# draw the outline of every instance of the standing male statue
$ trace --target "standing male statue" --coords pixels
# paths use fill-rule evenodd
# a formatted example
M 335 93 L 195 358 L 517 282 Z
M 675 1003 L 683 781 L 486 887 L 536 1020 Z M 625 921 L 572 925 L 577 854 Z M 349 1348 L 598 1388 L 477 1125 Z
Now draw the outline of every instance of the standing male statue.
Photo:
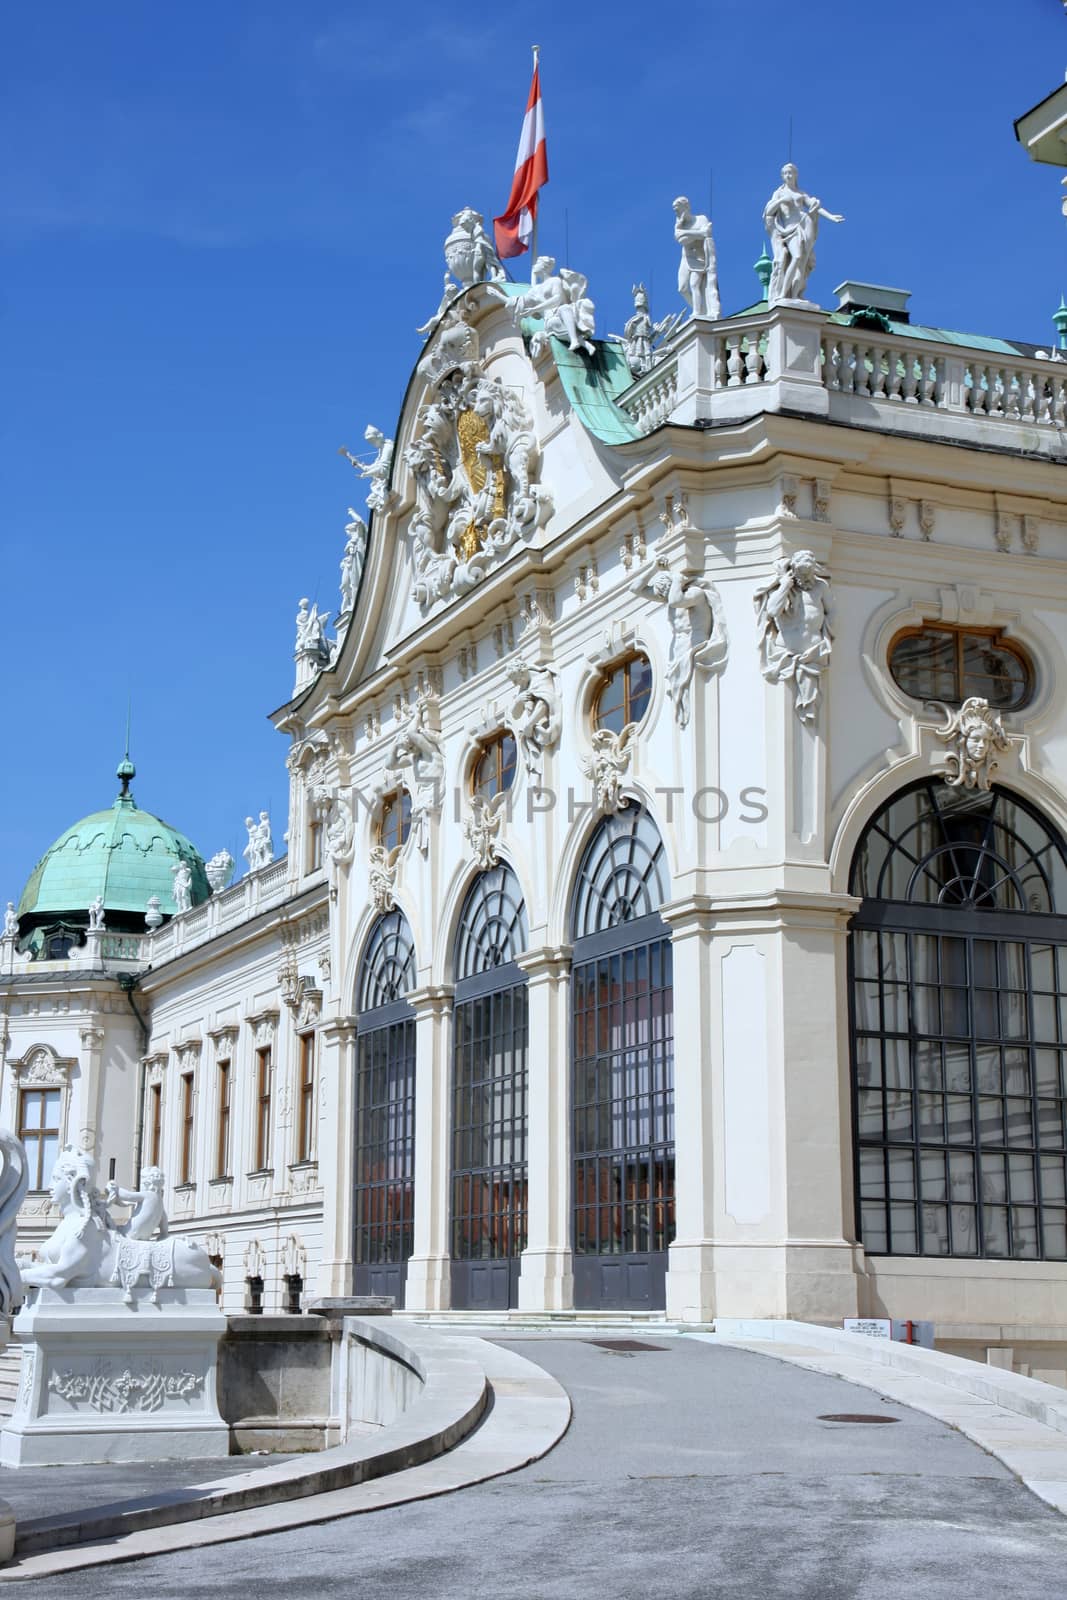
M 807 283 L 815 264 L 815 246 L 819 216 L 838 224 L 845 218 L 825 210 L 818 199 L 799 190 L 797 167 L 789 161 L 781 170 L 782 181 L 765 206 L 762 220 L 771 238 L 773 266 L 768 295 L 769 306 L 784 301 L 803 299 Z
M 682 248 L 678 277 L 679 292 L 690 306 L 694 317 L 717 319 L 721 312 L 717 278 L 717 262 L 710 218 L 702 214 L 693 215 L 688 198 L 681 196 L 672 201 L 676 219 L 674 236 Z

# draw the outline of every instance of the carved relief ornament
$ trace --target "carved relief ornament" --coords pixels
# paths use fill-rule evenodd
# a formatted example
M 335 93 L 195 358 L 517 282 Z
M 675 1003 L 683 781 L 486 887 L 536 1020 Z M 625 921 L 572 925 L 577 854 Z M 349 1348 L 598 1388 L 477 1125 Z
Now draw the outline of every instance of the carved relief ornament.
M 477 335 L 458 307 L 445 313 L 418 371 L 428 382 L 429 397 L 417 410 L 416 435 L 403 454 L 415 481 L 416 503 L 408 528 L 415 574 L 413 597 L 425 612 L 438 601 L 454 599 L 470 591 L 521 541 L 546 523 L 552 512 L 551 496 L 538 482 L 540 457 L 531 417 L 521 396 L 486 374 L 481 364 Z
M 609 728 L 598 728 L 591 737 L 592 754 L 580 757 L 583 770 L 592 781 L 598 808 L 608 813 L 624 809 L 628 803 L 622 792 L 622 785 L 630 766 L 637 728 L 636 723 L 629 723 L 617 734 Z
M 71 1072 L 77 1063 L 73 1058 L 60 1058 L 49 1046 L 33 1047 L 20 1061 L 13 1063 L 14 1072 L 20 1087 L 55 1087 L 64 1088 L 68 1086 Z
M 957 710 L 949 712 L 945 726 L 937 731 L 939 739 L 951 746 L 947 753 L 948 772 L 944 780 L 948 786 L 988 791 L 998 768 L 996 754 L 1009 749 L 1010 743 L 1000 716 L 984 697 L 968 697 Z

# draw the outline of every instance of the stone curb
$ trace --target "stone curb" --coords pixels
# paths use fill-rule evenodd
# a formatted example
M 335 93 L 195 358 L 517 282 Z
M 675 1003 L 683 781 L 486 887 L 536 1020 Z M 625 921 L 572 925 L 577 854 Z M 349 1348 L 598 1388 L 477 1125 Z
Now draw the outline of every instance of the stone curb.
M 934 1350 L 796 1321 L 718 1318 L 713 1333 L 697 1333 L 693 1337 L 746 1349 L 864 1386 L 951 1425 L 996 1458 L 1044 1502 L 1067 1515 L 1067 1394 L 1052 1385 Z
M 16 1528 L 15 1557 L 105 1538 L 117 1538 L 129 1532 L 191 1521 L 341 1489 L 421 1464 L 452 1448 L 478 1425 L 491 1399 L 483 1364 L 457 1348 L 457 1343 L 416 1327 L 397 1332 L 380 1319 L 344 1318 L 344 1333 L 382 1349 L 412 1369 L 423 1381 L 422 1392 L 396 1421 L 372 1436 L 327 1449 L 304 1458 L 150 1496 L 118 1502 L 77 1513 L 23 1520 Z
M 468 1347 L 462 1354 L 481 1368 L 493 1401 L 480 1426 L 446 1453 L 417 1466 L 348 1487 L 175 1525 L 132 1530 L 113 1540 L 22 1556 L 0 1570 L 0 1583 L 52 1576 L 87 1567 L 123 1562 L 270 1534 L 449 1493 L 518 1470 L 545 1455 L 567 1431 L 571 1416 L 570 1398 L 554 1378 L 525 1358 L 474 1338 L 454 1338 L 447 1342 Z

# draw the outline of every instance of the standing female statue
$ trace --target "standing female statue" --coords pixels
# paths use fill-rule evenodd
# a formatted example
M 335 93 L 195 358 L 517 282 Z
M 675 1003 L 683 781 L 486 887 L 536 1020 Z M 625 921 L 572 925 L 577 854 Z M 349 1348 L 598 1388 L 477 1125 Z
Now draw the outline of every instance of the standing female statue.
M 818 199 L 799 190 L 797 168 L 790 161 L 781 170 L 782 182 L 769 199 L 763 213 L 764 224 L 771 238 L 773 265 L 768 297 L 769 306 L 782 301 L 803 299 L 806 286 L 815 264 L 815 244 L 820 216 L 838 224 L 845 217 L 825 210 Z

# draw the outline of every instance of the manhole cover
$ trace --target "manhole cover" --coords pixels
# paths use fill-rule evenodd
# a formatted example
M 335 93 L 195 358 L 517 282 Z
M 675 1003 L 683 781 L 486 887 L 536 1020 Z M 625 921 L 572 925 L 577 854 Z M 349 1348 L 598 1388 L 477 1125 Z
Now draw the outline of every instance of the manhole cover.
M 818 1417 L 819 1420 L 835 1423 L 875 1424 L 895 1423 L 900 1420 L 895 1417 L 879 1414 L 843 1413 L 839 1414 L 823 1414 Z
M 609 1351 L 632 1352 L 664 1352 L 666 1347 L 660 1346 L 634 1339 L 624 1339 L 593 1339 L 588 1341 L 590 1344 Z

